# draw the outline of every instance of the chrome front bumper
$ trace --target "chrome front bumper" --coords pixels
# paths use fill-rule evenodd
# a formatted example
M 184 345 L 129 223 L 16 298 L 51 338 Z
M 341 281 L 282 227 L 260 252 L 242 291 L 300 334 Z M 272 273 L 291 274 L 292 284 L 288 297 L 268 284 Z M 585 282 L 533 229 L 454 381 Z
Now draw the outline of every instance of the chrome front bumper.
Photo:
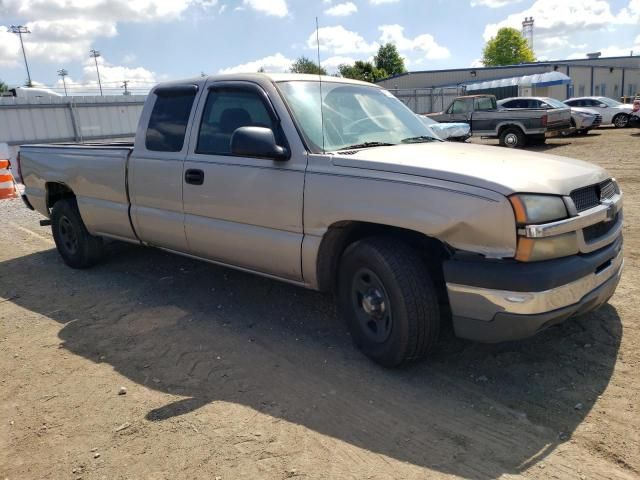
M 497 314 L 503 312 L 521 315 L 531 315 L 553 311 L 579 303 L 584 297 L 601 286 L 612 278 L 621 276 L 624 262 L 622 250 L 615 258 L 607 262 L 595 272 L 577 280 L 558 287 L 538 292 L 523 292 L 491 289 L 448 283 L 447 287 L 453 315 L 485 321 L 492 321 Z
M 624 263 L 621 237 L 601 251 L 586 255 L 532 264 L 476 262 L 452 261 L 450 265 L 445 265 L 445 277 L 455 332 L 458 337 L 489 343 L 526 338 L 551 325 L 595 309 L 607 301 L 615 291 L 622 274 Z

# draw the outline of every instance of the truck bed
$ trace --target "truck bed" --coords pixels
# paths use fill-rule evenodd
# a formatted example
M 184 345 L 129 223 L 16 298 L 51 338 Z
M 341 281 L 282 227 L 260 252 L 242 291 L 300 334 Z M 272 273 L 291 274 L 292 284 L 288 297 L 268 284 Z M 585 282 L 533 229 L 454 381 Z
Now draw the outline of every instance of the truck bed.
M 20 148 L 20 160 L 22 181 L 25 185 L 25 193 L 36 210 L 48 217 L 53 198 L 47 198 L 47 184 L 54 183 L 59 184 L 61 189 L 69 188 L 75 194 L 80 212 L 89 232 L 96 235 L 106 235 L 130 239 L 136 239 L 129 218 L 129 200 L 126 178 L 129 157 L 133 149 L 133 142 L 110 142 L 108 143 L 27 145 Z

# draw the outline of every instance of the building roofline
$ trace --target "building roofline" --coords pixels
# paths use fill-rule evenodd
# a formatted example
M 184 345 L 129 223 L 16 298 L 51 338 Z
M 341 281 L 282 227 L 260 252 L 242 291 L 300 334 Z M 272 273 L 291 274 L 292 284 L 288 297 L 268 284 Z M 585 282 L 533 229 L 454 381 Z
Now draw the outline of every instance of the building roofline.
M 470 67 L 449 69 L 431 70 L 419 70 L 398 74 L 378 80 L 377 83 L 413 74 L 434 73 L 441 73 L 465 71 L 478 70 L 502 70 L 527 67 L 538 67 L 561 65 L 569 64 L 577 62 L 608 60 L 614 60 L 627 59 L 631 58 L 640 60 L 640 55 L 628 56 L 604 57 L 600 57 L 595 59 L 583 58 L 577 59 L 555 60 L 540 62 L 526 63 L 502 66 L 480 67 Z M 610 67 L 609 65 L 602 65 L 603 68 Z M 623 67 L 626 68 L 635 68 L 633 67 Z

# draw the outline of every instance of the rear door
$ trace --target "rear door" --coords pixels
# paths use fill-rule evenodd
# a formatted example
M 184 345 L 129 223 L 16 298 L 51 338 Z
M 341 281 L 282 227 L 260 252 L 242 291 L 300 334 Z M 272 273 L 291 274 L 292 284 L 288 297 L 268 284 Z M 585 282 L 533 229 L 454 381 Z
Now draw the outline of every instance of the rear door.
M 196 256 L 231 265 L 296 281 L 301 280 L 301 247 L 303 235 L 302 212 L 304 179 L 307 157 L 284 106 L 277 112 L 272 101 L 280 101 L 274 87 L 246 81 L 212 81 L 207 87 L 199 106 L 191 137 L 191 144 L 184 167 L 183 184 L 184 192 L 185 230 L 191 253 Z M 290 159 L 283 161 L 232 155 L 230 147 L 231 137 L 236 129 L 245 126 L 260 126 L 272 129 L 279 144 L 287 147 L 291 153 Z M 270 96 L 264 88 L 274 88 Z
M 182 172 L 188 144 L 187 128 L 195 110 L 194 106 L 199 92 L 196 84 L 162 87 L 153 91 L 148 102 L 153 101 L 153 107 L 145 109 L 139 124 L 148 128 L 140 128 L 135 142 L 128 175 L 132 221 L 139 238 L 148 244 L 182 252 L 188 251 L 184 227 L 184 218 L 182 197 L 183 193 Z

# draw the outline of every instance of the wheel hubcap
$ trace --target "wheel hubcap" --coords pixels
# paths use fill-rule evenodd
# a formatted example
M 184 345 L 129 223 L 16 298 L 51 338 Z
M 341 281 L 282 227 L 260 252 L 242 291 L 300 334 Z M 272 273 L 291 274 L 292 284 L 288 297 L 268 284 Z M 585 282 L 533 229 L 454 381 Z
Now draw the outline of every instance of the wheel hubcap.
M 67 217 L 63 216 L 60 221 L 59 226 L 59 231 L 61 239 L 65 249 L 71 254 L 75 254 L 78 249 L 78 240 L 76 232 L 74 227 L 70 220 Z
M 505 143 L 508 145 L 512 146 L 517 144 L 517 136 L 514 134 L 509 134 L 505 136 Z
M 357 271 L 354 277 L 352 285 L 352 300 L 358 321 L 364 334 L 371 340 L 377 343 L 383 342 L 390 336 L 392 325 L 392 319 L 388 297 L 381 281 L 377 275 L 368 269 L 362 268 Z

